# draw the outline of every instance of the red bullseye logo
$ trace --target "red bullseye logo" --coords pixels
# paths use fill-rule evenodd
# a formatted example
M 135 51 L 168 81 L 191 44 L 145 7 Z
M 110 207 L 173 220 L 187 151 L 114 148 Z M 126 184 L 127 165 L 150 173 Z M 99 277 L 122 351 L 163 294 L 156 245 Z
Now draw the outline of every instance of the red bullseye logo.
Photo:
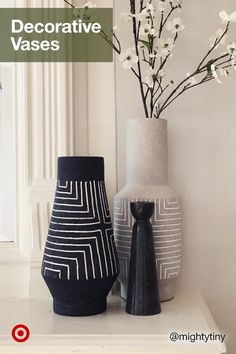
M 29 339 L 30 335 L 30 331 L 28 327 L 22 324 L 18 324 L 20 325 L 16 325 L 12 330 L 12 337 L 16 342 L 21 343 L 25 342 Z

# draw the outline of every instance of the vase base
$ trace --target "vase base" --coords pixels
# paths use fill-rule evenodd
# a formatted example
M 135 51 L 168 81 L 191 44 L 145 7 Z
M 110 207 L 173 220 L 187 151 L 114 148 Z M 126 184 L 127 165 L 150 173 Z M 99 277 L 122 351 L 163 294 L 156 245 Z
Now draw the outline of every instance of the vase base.
M 79 303 L 71 304 L 60 302 L 54 300 L 53 303 L 53 309 L 56 314 L 64 316 L 69 316 L 73 317 L 80 316 L 91 316 L 100 314 L 106 311 L 107 305 L 106 299 L 103 300 L 95 303 L 89 303 L 91 304 L 85 303 Z
M 172 300 L 175 296 L 176 291 L 176 287 L 177 279 L 174 279 L 170 280 L 159 280 L 159 293 L 160 301 L 163 302 Z M 120 286 L 120 290 L 121 298 L 125 300 L 127 299 L 127 284 L 121 283 Z
M 163 302 L 172 300 L 175 296 L 176 290 L 176 286 L 177 280 L 175 279 L 171 279 L 173 280 L 165 280 L 159 281 L 159 289 L 160 301 Z
M 114 283 L 116 276 L 108 278 L 89 280 L 62 280 L 43 277 L 50 291 L 53 298 L 53 309 L 56 314 L 66 316 L 89 316 L 96 315 L 102 313 L 106 311 L 107 303 L 107 296 Z

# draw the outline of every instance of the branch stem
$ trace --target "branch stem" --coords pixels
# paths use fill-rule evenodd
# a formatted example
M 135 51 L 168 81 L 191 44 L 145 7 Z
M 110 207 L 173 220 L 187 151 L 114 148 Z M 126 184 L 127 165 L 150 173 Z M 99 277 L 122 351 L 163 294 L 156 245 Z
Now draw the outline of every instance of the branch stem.
M 147 103 L 145 97 L 144 89 L 142 81 L 142 72 L 141 68 L 139 52 L 138 46 L 139 32 L 139 28 L 137 32 L 137 22 L 135 17 L 134 16 L 132 20 L 133 22 L 133 33 L 135 44 L 135 48 L 136 54 L 138 57 L 138 61 L 137 65 L 138 69 L 138 78 L 140 87 L 141 95 L 145 113 L 146 118 L 150 117 L 149 116 L 148 112 Z M 130 1 L 130 9 L 132 14 L 135 14 L 136 12 L 135 1 L 131 0 Z

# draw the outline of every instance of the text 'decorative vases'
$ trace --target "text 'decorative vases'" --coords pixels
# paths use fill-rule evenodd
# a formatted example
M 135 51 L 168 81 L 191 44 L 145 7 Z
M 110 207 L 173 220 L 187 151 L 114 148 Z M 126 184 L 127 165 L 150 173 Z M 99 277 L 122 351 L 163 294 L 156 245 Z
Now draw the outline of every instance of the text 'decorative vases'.
M 70 316 L 84 316 L 93 315 L 106 311 L 106 299 L 119 272 L 119 264 L 115 246 L 111 221 L 104 181 L 104 159 L 99 157 L 60 157 L 58 161 L 58 179 L 50 225 L 46 243 L 42 267 L 42 275 L 53 297 L 54 311 L 58 314 Z

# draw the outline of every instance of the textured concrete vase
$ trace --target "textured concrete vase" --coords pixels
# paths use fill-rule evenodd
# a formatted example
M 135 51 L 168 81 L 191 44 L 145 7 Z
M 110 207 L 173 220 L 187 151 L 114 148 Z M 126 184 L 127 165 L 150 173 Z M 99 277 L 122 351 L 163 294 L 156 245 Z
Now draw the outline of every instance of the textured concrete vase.
M 132 229 L 134 221 L 130 211 L 130 203 L 136 201 L 150 201 L 155 203 L 155 210 L 152 219 L 156 263 L 158 268 L 158 282 L 159 286 L 160 300 L 164 301 L 172 299 L 175 295 L 176 281 L 181 272 L 182 240 L 181 215 L 181 204 L 180 199 L 172 190 L 168 184 L 168 155 L 167 132 L 167 121 L 160 119 L 137 119 L 129 121 L 127 135 L 127 178 L 125 187 L 115 196 L 114 205 L 114 233 L 117 246 L 121 270 L 119 278 L 121 285 L 121 296 L 127 299 L 127 291 Z

